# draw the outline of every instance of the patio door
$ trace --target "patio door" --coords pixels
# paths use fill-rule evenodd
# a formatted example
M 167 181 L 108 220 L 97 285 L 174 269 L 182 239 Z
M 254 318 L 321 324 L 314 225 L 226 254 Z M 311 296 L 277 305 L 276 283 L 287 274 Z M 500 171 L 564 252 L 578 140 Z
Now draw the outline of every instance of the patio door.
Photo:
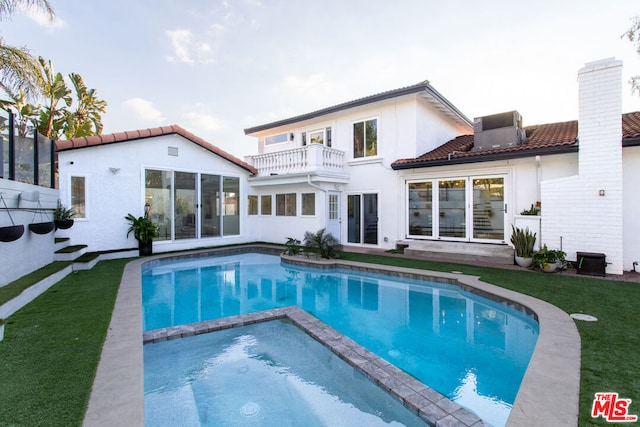
M 340 209 L 340 193 L 338 192 L 329 191 L 328 194 L 327 219 L 327 232 L 331 234 L 335 238 L 339 241 L 341 240 L 341 231 L 340 224 L 341 226 Z
M 367 193 L 365 194 L 353 194 L 347 196 L 348 222 L 348 243 L 358 243 L 378 245 L 378 195 L 375 193 Z
M 472 178 L 472 186 L 473 218 L 472 224 L 473 234 L 473 240 L 478 241 L 489 241 L 493 242 L 498 241 L 503 242 L 505 239 L 505 218 L 506 214 L 505 191 L 505 178 L 502 176 L 479 178 L 481 177 Z

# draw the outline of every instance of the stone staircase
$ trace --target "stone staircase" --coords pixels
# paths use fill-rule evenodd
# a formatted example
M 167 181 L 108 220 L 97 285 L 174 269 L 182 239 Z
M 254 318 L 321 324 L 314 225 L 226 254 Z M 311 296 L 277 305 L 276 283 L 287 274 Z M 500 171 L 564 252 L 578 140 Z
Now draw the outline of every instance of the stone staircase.
M 461 242 L 422 240 L 404 240 L 397 243 L 399 248 L 404 247 L 404 253 L 408 255 L 419 257 L 430 258 L 451 259 L 463 261 L 481 262 L 502 265 L 513 265 L 514 261 L 514 249 L 508 245 L 504 244 L 493 244 Z

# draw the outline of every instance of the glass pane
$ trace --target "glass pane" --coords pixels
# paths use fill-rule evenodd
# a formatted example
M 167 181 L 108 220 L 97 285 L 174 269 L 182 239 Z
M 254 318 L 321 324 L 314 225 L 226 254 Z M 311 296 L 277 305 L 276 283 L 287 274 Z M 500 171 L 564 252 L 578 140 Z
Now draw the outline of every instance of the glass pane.
M 215 237 L 220 236 L 220 176 L 214 175 L 202 174 L 200 179 L 201 185 L 201 220 L 201 237 Z
M 77 177 L 71 176 L 71 199 L 70 208 L 74 210 L 75 214 L 74 218 L 86 218 L 86 208 L 85 177 Z
M 366 121 L 366 151 L 365 156 L 373 156 L 377 155 L 377 119 L 373 119 L 375 120 L 370 120 Z
M 261 197 L 261 215 L 271 215 L 272 213 L 272 196 L 270 195 L 264 195 L 262 196 Z
M 296 216 L 297 212 L 296 199 L 296 193 L 290 193 L 285 195 L 286 203 L 286 208 L 285 212 L 286 216 Z
M 418 183 L 408 183 L 409 206 L 408 210 L 409 214 L 409 218 L 408 222 L 409 226 L 408 235 L 425 236 L 432 236 L 433 232 L 432 228 L 433 222 L 433 213 L 432 209 L 433 205 L 432 182 L 422 182 Z
M 302 215 L 315 215 L 315 193 L 304 193 L 301 195 L 302 201 Z
M 445 181 L 439 181 L 439 236 L 444 237 L 453 237 L 462 238 L 466 237 L 466 215 L 465 211 L 466 199 L 465 186 L 466 180 L 449 180 Z
M 249 195 L 247 199 L 248 204 L 247 209 L 248 215 L 258 215 L 258 196 L 256 195 Z
M 15 136 L 15 180 L 23 183 L 34 184 L 34 141 L 33 136 L 26 137 L 22 136 Z
M 363 194 L 363 207 L 364 243 L 369 244 L 378 244 L 378 227 L 377 194 Z
M 175 172 L 175 190 L 174 205 L 175 227 L 175 239 L 181 239 L 196 238 L 196 204 L 197 200 L 196 189 L 196 173 Z
M 348 211 L 348 242 L 355 243 L 361 243 L 361 224 L 360 203 L 361 195 L 349 195 L 347 199 Z
M 149 215 L 151 219 L 158 227 L 159 235 L 155 240 L 171 240 L 172 224 L 171 206 L 172 178 L 172 174 L 170 171 L 154 170 L 145 170 L 145 204 L 149 205 Z
M 223 236 L 240 234 L 239 198 L 240 194 L 239 189 L 239 178 L 227 177 L 223 177 Z
M 504 240 L 504 178 L 473 179 L 473 237 L 479 239 Z
M 38 185 L 47 187 L 51 187 L 51 154 L 52 144 L 51 140 L 38 133 L 37 135 L 38 147 Z
M 330 220 L 334 220 L 338 219 L 338 196 L 335 194 L 330 194 L 329 197 L 329 218 Z
M 323 130 L 318 132 L 313 132 L 309 134 L 311 144 L 324 144 L 324 134 Z
M 358 123 L 354 123 L 353 128 L 354 158 L 364 157 L 364 125 L 363 121 Z

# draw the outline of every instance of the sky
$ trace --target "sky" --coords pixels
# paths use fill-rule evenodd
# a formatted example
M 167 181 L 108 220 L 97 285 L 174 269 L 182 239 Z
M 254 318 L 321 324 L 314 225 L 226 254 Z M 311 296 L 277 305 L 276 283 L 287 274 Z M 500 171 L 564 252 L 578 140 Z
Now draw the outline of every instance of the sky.
M 244 129 L 427 80 L 432 86 L 469 118 L 515 110 L 522 114 L 524 126 L 577 119 L 577 72 L 587 62 L 613 57 L 623 61 L 623 112 L 640 111 L 640 95 L 631 93 L 629 77 L 640 74 L 640 59 L 632 43 L 621 37 L 640 12 L 639 0 L 394 0 L 49 0 L 57 15 L 53 22 L 32 11 L 19 11 L 11 19 L 0 22 L 0 35 L 6 44 L 30 48 L 31 53 L 51 60 L 55 69 L 63 74 L 78 73 L 108 104 L 103 134 L 177 124 L 238 157 L 257 153 L 257 139 L 244 135 Z

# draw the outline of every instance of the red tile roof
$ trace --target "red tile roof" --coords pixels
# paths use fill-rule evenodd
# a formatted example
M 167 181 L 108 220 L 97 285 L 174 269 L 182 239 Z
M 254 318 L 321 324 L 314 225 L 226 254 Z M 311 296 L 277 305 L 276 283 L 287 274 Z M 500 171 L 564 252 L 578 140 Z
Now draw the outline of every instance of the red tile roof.
M 400 159 L 392 163 L 393 169 L 406 169 L 416 167 L 438 166 L 448 164 L 479 162 L 543 154 L 549 154 L 569 152 L 577 152 L 578 146 L 578 121 L 563 122 L 537 125 L 525 127 L 527 137 L 525 142 L 516 146 L 485 150 L 472 151 L 474 140 L 474 135 L 463 135 L 451 140 L 431 151 L 416 158 Z M 640 137 L 640 112 L 622 114 L 623 145 L 626 141 Z
M 175 134 L 179 135 L 207 150 L 240 167 L 255 175 L 257 171 L 254 167 L 221 149 L 179 126 L 175 125 L 139 130 L 122 132 L 118 133 L 75 138 L 68 140 L 60 140 L 55 142 L 57 152 L 90 147 L 160 136 Z

